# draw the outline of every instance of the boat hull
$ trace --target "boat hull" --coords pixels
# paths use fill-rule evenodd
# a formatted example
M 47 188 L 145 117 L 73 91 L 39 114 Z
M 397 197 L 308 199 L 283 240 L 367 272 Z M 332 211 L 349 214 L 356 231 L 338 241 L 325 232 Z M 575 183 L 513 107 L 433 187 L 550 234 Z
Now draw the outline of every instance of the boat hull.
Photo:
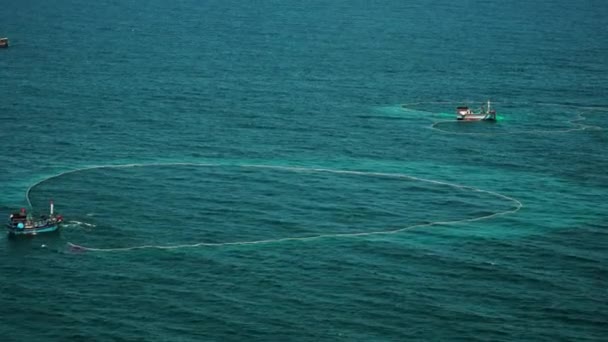
M 42 233 L 47 233 L 56 231 L 60 228 L 58 224 L 51 224 L 51 225 L 29 228 L 18 228 L 13 226 L 7 225 L 7 230 L 9 235 L 16 236 L 31 236 L 36 235 Z
M 457 120 L 462 121 L 495 121 L 495 118 L 491 116 L 487 115 L 465 115 L 463 116 L 459 116 L 458 115 Z

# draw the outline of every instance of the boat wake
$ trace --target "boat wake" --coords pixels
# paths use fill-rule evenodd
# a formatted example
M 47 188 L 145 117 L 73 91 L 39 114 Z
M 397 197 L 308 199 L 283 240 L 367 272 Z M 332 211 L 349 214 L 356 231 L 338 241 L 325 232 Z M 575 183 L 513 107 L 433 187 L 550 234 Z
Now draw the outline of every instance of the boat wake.
M 79 221 L 73 220 L 63 224 L 64 229 L 65 228 L 74 228 L 79 229 L 77 228 L 87 231 L 93 231 L 91 230 L 97 226 L 94 224 Z
M 167 250 L 187 248 L 208 247 L 238 246 L 272 244 L 288 242 L 305 242 L 322 239 L 341 238 L 355 238 L 369 236 L 395 234 L 410 230 L 438 226 L 446 226 L 491 219 L 497 217 L 518 212 L 524 206 L 519 200 L 500 193 L 465 185 L 423 178 L 401 173 L 386 173 L 335 169 L 253 164 L 234 164 L 230 165 L 224 164 L 196 163 L 151 163 L 144 164 L 106 165 L 94 166 L 68 171 L 49 177 L 38 182 L 29 187 L 26 194 L 27 199 L 30 203 L 29 195 L 32 189 L 45 181 L 59 177 L 66 174 L 95 169 L 126 168 L 162 166 L 190 166 L 201 167 L 234 166 L 251 169 L 272 169 L 303 173 L 323 173 L 370 176 L 396 179 L 413 180 L 456 189 L 488 194 L 497 198 L 508 201 L 513 204 L 511 209 L 471 218 L 455 220 L 436 221 L 402 227 L 397 229 L 366 232 L 320 234 L 300 237 L 291 237 L 245 241 L 216 243 L 204 242 L 198 242 L 190 244 L 162 245 L 146 245 L 112 248 L 99 248 L 86 246 L 68 242 L 67 247 L 70 252 L 83 252 L 87 251 L 102 252 L 120 252 L 147 249 L 154 249 Z M 93 225 L 78 221 L 70 221 L 80 225 L 95 227 Z

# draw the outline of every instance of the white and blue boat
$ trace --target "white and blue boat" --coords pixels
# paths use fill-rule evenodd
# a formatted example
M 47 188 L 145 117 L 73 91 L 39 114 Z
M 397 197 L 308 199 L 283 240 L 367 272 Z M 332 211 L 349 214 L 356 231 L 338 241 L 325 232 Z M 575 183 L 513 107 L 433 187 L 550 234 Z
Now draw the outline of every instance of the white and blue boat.
M 59 229 L 60 225 L 63 221 L 63 216 L 54 214 L 54 205 L 52 201 L 50 203 L 50 215 L 41 215 L 40 217 L 36 218 L 26 212 L 25 208 L 22 208 L 20 212 L 17 212 L 10 215 L 7 225 L 8 234 L 12 236 L 26 235 L 36 235 L 40 233 L 53 232 Z
M 456 119 L 462 121 L 496 121 L 496 111 L 491 109 L 491 104 L 489 99 L 487 102 L 487 106 L 485 107 L 482 105 L 481 109 L 477 112 L 473 111 L 467 106 L 461 106 L 457 107 L 456 112 Z

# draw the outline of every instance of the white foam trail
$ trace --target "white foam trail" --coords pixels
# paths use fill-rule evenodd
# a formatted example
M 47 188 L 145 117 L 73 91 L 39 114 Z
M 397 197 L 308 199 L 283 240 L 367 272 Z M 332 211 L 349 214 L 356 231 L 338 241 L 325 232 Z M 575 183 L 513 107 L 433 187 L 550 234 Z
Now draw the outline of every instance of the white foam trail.
M 110 168 L 122 168 L 158 166 L 172 165 L 177 166 L 217 166 L 226 165 L 224 164 L 207 164 L 199 163 L 201 164 L 191 163 L 179 163 L 174 163 L 136 163 L 126 164 L 110 165 L 112 164 L 104 165 L 97 165 L 70 170 L 45 178 L 31 185 L 26 191 L 26 199 L 28 203 L 29 207 L 33 207 L 30 198 L 30 193 L 32 189 L 42 183 L 52 179 L 60 177 L 64 175 L 73 173 L 81 171 L 97 169 Z
M 205 167 L 228 166 L 248 168 L 270 169 L 283 170 L 295 172 L 308 172 L 342 174 L 408 179 L 444 186 L 488 194 L 514 203 L 514 209 L 507 210 L 473 218 L 447 221 L 438 221 L 408 226 L 392 230 L 351 233 L 338 233 L 322 234 L 303 237 L 292 237 L 247 241 L 216 243 L 201 242 L 190 244 L 168 245 L 148 245 L 114 248 L 99 248 L 83 246 L 68 242 L 68 246 L 74 250 L 81 251 L 93 251 L 106 252 L 129 251 L 143 249 L 160 249 L 165 250 L 185 248 L 251 245 L 278 243 L 290 241 L 298 241 L 302 242 L 330 238 L 347 238 L 377 235 L 394 234 L 417 228 L 445 225 L 453 225 L 489 219 L 500 216 L 518 212 L 524 206 L 519 200 L 496 192 L 480 189 L 475 187 L 423 178 L 399 173 L 389 173 L 317 168 L 256 164 L 227 164 L 195 163 L 143 163 L 139 164 L 111 165 L 94 166 L 67 171 L 44 179 L 29 187 L 26 193 L 28 203 L 30 190 L 45 181 L 59 177 L 63 175 L 81 171 L 105 168 L 119 168 L 161 166 L 188 166 Z
M 70 223 L 83 226 L 90 227 L 96 227 L 96 225 L 95 224 L 85 223 L 87 222 L 73 221 L 68 221 L 68 223 Z

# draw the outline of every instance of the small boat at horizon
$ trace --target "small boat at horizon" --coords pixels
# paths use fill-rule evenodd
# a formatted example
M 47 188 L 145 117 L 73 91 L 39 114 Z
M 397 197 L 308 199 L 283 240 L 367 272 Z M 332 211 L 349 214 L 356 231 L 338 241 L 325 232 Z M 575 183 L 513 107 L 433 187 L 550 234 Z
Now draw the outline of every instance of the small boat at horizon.
M 8 48 L 9 46 L 9 42 L 8 38 L 4 37 L 5 38 L 0 38 L 0 48 Z
M 64 218 L 60 215 L 55 215 L 54 210 L 54 204 L 52 200 L 50 203 L 50 211 L 49 215 L 42 215 L 36 219 L 29 213 L 27 213 L 25 208 L 22 208 L 20 212 L 17 212 L 10 215 L 7 225 L 8 234 L 11 236 L 26 235 L 36 235 L 39 233 L 52 232 L 58 230 Z
M 457 107 L 456 112 L 456 119 L 460 121 L 496 121 L 496 111 L 491 108 L 491 104 L 489 99 L 485 107 L 482 105 L 480 110 L 476 113 L 467 106 L 461 106 Z

